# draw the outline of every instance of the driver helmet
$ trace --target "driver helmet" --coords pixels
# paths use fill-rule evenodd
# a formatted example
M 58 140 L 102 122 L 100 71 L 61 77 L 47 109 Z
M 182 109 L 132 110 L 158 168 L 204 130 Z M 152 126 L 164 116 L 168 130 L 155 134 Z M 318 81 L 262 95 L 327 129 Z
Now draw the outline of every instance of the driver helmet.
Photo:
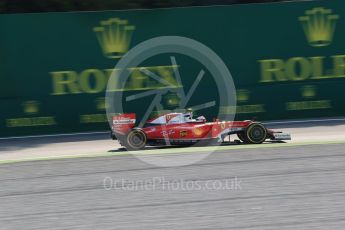
M 193 115 L 192 109 L 190 108 L 186 109 L 186 112 L 184 114 L 184 118 L 187 119 L 192 119 Z

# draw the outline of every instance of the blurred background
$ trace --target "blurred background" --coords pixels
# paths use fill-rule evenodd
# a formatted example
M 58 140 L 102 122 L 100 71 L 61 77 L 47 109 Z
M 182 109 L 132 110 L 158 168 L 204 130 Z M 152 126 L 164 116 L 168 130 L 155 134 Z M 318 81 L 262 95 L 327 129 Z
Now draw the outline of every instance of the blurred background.
M 196 58 L 174 53 L 176 64 L 172 63 L 169 54 L 163 54 L 148 58 L 138 66 L 130 66 L 131 75 L 125 85 L 116 91 L 128 96 L 152 90 L 150 96 L 124 103 L 124 112 L 134 112 L 141 118 L 152 101 L 156 91 L 165 87 L 162 83 L 144 73 L 139 67 L 159 76 L 173 87 L 161 94 L 161 108 L 153 108 L 151 116 L 178 109 L 181 101 L 181 89 L 187 92 L 197 79 L 200 70 L 205 70 L 205 76 L 198 86 L 186 107 L 202 105 L 217 105 L 196 111 L 196 115 L 203 115 L 209 120 L 229 114 L 235 114 L 237 120 L 255 119 L 263 121 L 344 116 L 345 109 L 342 100 L 345 69 L 345 47 L 343 42 L 345 35 L 341 29 L 345 21 L 342 15 L 342 1 L 260 1 L 256 0 L 180 1 L 141 0 L 131 1 L 96 1 L 84 0 L 34 1 L 0 0 L 0 25 L 2 32 L 0 39 L 0 104 L 3 111 L 0 115 L 0 137 L 80 132 L 101 131 L 109 130 L 106 110 L 115 103 L 106 103 L 105 94 L 109 77 L 118 61 L 131 49 L 140 43 L 159 36 L 178 36 L 192 39 L 205 45 L 220 57 L 230 71 L 235 85 L 237 98 L 236 113 L 232 105 L 220 105 L 220 93 L 215 84 L 223 85 Z M 182 83 L 177 82 L 175 73 L 178 69 L 182 78 Z

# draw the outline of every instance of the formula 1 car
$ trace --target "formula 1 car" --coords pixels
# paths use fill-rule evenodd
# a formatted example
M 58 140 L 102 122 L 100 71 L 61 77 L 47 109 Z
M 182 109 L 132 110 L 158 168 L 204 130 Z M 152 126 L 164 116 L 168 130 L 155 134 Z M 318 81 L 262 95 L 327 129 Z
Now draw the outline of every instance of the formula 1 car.
M 290 134 L 271 130 L 266 128 L 263 124 L 251 120 L 241 121 L 222 121 L 216 120 L 208 123 L 203 115 L 193 120 L 192 112 L 185 113 L 168 113 L 147 121 L 142 128 L 135 127 L 136 117 L 136 113 L 123 114 L 112 117 L 112 128 L 111 135 L 112 139 L 116 139 L 128 150 L 138 150 L 142 149 L 147 145 L 193 145 L 200 142 L 214 142 L 219 143 L 224 142 L 224 138 L 229 135 L 236 134 L 243 143 L 254 144 L 260 144 L 268 139 L 278 141 L 287 140 L 291 140 Z

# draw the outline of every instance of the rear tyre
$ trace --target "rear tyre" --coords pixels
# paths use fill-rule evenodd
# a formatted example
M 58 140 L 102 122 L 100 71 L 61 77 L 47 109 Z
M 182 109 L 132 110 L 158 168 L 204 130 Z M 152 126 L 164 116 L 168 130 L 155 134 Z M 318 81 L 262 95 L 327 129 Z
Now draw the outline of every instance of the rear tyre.
M 267 130 L 262 124 L 258 123 L 252 123 L 252 124 L 248 126 L 245 132 L 245 137 L 249 143 L 254 144 L 260 144 L 264 142 L 266 140 L 267 136 Z
M 123 143 L 127 150 L 139 150 L 144 148 L 147 142 L 147 138 L 145 133 L 142 130 L 138 129 L 132 129 L 126 137 L 124 143 Z

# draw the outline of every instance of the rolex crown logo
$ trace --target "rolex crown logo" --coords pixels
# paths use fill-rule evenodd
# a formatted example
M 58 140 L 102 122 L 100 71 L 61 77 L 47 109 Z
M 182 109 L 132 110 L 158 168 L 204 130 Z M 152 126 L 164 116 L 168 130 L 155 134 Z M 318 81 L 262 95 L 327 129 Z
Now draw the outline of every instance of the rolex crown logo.
M 30 115 L 35 114 L 39 112 L 39 102 L 35 101 L 27 101 L 22 104 L 25 115 L 26 114 Z
M 312 98 L 316 96 L 317 92 L 317 91 L 316 87 L 311 85 L 309 85 L 301 87 L 301 93 L 303 98 Z
M 238 90 L 237 93 L 237 101 L 240 102 L 247 102 L 249 100 L 250 96 L 250 92 L 247 90 Z
M 101 21 L 100 26 L 94 27 L 93 29 L 96 34 L 103 53 L 106 57 L 111 58 L 120 58 L 123 54 L 127 52 L 130 45 L 132 34 L 135 28 L 134 26 L 128 24 L 128 20 L 122 20 L 118 18 L 112 18 L 105 21 Z
M 336 22 L 340 15 L 332 14 L 332 10 L 318 7 L 319 8 L 314 8 L 306 11 L 304 16 L 299 17 L 299 21 L 302 23 L 305 34 L 310 45 L 316 47 L 320 47 L 327 46 L 332 43 L 334 33 L 336 26 Z
M 101 111 L 104 110 L 106 110 L 108 108 L 108 104 L 106 102 L 104 97 L 99 97 L 101 98 L 97 98 L 95 101 L 97 109 Z

